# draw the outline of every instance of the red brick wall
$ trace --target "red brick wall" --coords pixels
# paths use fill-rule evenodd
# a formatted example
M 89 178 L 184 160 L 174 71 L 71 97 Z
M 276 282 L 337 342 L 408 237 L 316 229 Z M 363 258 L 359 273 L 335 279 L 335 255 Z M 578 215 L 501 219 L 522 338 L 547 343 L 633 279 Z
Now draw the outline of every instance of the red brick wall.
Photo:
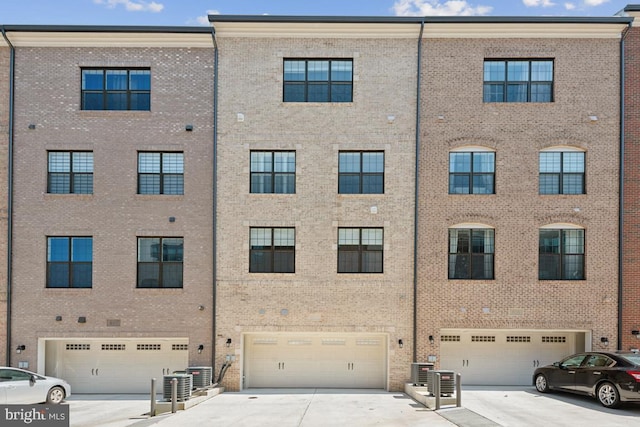
M 640 171 L 638 167 L 640 163 L 640 27 L 632 27 L 626 35 L 625 44 L 625 130 L 624 204 L 623 251 L 623 289 L 621 298 L 622 302 L 621 349 L 640 348 L 640 340 L 631 334 L 631 330 L 640 330 L 640 215 Z
M 0 48 L 0 169 L 0 231 L 0 274 L 0 364 L 4 364 L 6 359 L 6 320 L 7 298 L 6 288 L 7 282 L 6 268 L 7 240 L 7 235 L 5 231 L 7 228 L 7 174 L 8 132 L 9 116 L 8 112 L 9 100 L 9 65 L 10 51 L 8 47 Z

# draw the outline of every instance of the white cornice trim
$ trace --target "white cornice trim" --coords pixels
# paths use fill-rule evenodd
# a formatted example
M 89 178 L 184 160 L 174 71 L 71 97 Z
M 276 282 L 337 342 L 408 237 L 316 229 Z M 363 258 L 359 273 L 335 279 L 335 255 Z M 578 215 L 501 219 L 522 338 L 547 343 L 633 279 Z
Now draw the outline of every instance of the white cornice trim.
M 417 38 L 420 30 L 420 25 L 411 23 L 406 24 L 388 23 L 306 23 L 302 22 L 294 23 L 262 22 L 215 22 L 216 36 L 220 38 L 242 37 L 261 38 L 313 38 L 317 37 L 328 38 Z
M 619 23 L 602 24 L 576 23 L 441 23 L 437 24 L 425 25 L 424 38 L 548 38 L 608 38 L 619 39 L 623 30 L 627 28 L 627 24 Z
M 132 33 L 120 32 L 116 33 L 102 32 L 33 32 L 17 31 L 13 32 L 7 31 L 7 36 L 14 47 L 145 47 L 192 48 L 213 48 L 212 34 L 204 33 L 200 34 L 166 33 L 157 32 L 153 33 Z
M 420 23 L 352 23 L 267 22 L 213 22 L 218 38 L 244 37 L 259 38 L 417 38 L 420 30 Z M 532 23 L 482 23 L 465 22 L 461 23 L 425 23 L 423 38 L 614 38 L 620 38 L 623 30 L 627 27 L 627 23 L 562 23 L 554 22 Z

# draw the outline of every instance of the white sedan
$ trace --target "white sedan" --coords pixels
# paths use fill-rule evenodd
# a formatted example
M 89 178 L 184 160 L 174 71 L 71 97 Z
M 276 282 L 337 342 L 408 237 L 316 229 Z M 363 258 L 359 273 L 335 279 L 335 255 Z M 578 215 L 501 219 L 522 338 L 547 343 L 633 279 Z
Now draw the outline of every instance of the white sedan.
M 41 403 L 58 404 L 71 395 L 70 385 L 66 381 L 57 378 L 44 376 L 28 371 L 20 369 L 8 367 L 0 367 L 0 404 L 32 404 Z

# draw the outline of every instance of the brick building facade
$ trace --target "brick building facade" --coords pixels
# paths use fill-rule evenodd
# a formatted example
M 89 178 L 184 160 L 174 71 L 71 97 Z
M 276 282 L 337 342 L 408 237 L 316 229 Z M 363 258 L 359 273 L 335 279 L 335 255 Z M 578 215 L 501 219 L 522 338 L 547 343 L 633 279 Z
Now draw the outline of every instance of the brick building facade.
M 16 51 L 12 239 L 9 349 L 24 345 L 24 351 L 8 355 L 9 363 L 69 379 L 75 391 L 147 391 L 148 379 L 190 366 L 209 366 L 226 372 L 222 384 L 230 391 L 253 387 L 356 387 L 401 390 L 415 361 L 462 372 L 467 384 L 530 384 L 528 369 L 579 349 L 617 348 L 618 254 L 620 79 L 620 42 L 630 18 L 333 18 L 211 15 L 211 28 L 65 27 L 7 27 L 7 36 Z M 0 72 L 8 69 L 8 46 L 0 49 Z M 516 67 L 520 80 L 499 73 Z M 489 368 L 508 365 L 499 377 Z M 512 98 L 497 99 L 519 85 Z M 8 91 L 7 79 L 3 79 L 0 94 Z
M 532 367 L 551 363 L 570 353 L 591 349 L 611 350 L 617 347 L 618 231 L 616 218 L 618 213 L 620 34 L 625 25 L 611 25 L 609 33 L 594 25 L 588 33 L 576 23 L 525 22 L 518 28 L 503 32 L 492 24 L 443 28 L 449 35 L 426 40 L 422 96 L 422 141 L 419 161 L 417 361 L 426 361 L 435 354 L 441 368 L 461 372 L 464 384 L 529 384 Z M 489 63 L 510 66 L 553 66 L 553 91 L 547 100 L 514 102 L 487 102 Z M 569 188 L 570 170 L 557 170 L 556 179 L 567 181 L 555 188 L 546 187 L 548 156 L 555 156 L 565 167 L 573 156 L 584 159 L 580 188 Z M 577 241 L 582 264 L 574 276 L 564 275 L 571 261 L 563 248 L 566 233 L 579 233 L 584 242 Z M 460 191 L 454 180 L 468 172 L 455 169 L 460 155 L 472 158 L 471 188 Z M 547 275 L 541 248 L 549 243 L 548 233 L 555 233 L 557 269 Z M 474 167 L 488 156 L 496 164 Z M 478 179 L 493 177 L 491 189 Z M 481 74 L 485 65 L 484 91 Z

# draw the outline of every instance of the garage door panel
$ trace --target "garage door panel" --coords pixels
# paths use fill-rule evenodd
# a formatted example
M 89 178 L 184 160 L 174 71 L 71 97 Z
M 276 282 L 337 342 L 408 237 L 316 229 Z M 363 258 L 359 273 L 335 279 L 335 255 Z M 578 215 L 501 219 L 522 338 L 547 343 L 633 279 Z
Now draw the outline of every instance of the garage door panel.
M 441 333 L 440 367 L 444 370 L 451 370 L 461 374 L 462 385 L 531 385 L 533 371 L 536 367 L 550 364 L 576 351 L 576 334 L 584 334 L 584 332 L 492 330 L 446 330 Z
M 105 340 L 89 339 L 81 341 L 50 340 L 46 345 L 47 353 L 44 357 L 54 357 L 58 359 L 53 363 L 47 363 L 47 366 L 52 366 L 52 371 L 46 374 L 66 379 L 71 385 L 74 393 L 148 393 L 151 378 L 158 378 L 156 392 L 162 392 L 163 386 L 162 376 L 178 370 L 184 370 L 188 364 L 188 350 L 186 340 L 167 339 L 141 340 Z
M 257 335 L 246 335 L 245 340 L 245 388 L 272 387 L 384 388 L 386 381 L 386 336 L 312 336 L 290 334 L 273 336 Z

